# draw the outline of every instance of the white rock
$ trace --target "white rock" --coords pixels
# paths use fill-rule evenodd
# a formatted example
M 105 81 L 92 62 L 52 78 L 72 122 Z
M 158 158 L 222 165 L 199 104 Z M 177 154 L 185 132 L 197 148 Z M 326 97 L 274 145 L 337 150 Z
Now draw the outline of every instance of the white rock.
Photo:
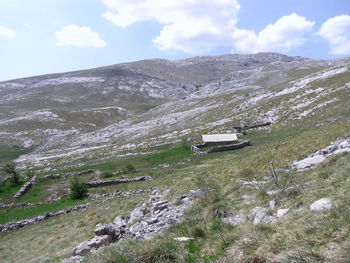
M 252 209 L 251 212 L 252 215 L 255 216 L 253 222 L 254 225 L 265 224 L 274 223 L 276 220 L 276 218 L 267 214 L 268 209 L 260 207 L 256 207 Z
M 305 169 L 318 164 L 324 161 L 325 159 L 325 157 L 321 155 L 313 155 L 315 156 L 311 156 L 299 161 L 295 162 L 294 165 L 297 169 Z
M 174 238 L 175 241 L 179 241 L 182 242 L 186 241 L 193 240 L 193 238 L 187 237 L 178 237 Z
M 331 209 L 332 205 L 332 200 L 329 198 L 323 198 L 313 202 L 310 206 L 310 210 L 313 211 L 319 211 Z
M 290 210 L 289 208 L 285 209 L 278 209 L 276 217 L 277 216 L 279 218 L 281 218 L 285 216 Z
M 223 222 L 233 226 L 236 226 L 245 222 L 246 219 L 244 215 L 240 214 L 235 215 L 231 216 L 230 216 L 223 219 Z

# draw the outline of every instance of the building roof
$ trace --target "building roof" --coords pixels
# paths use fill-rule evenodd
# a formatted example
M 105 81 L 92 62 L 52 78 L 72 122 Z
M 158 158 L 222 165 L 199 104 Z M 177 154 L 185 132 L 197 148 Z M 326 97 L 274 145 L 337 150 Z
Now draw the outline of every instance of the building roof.
M 236 134 L 232 133 L 233 134 L 218 134 L 202 135 L 202 138 L 204 142 L 228 142 L 237 141 L 238 139 Z

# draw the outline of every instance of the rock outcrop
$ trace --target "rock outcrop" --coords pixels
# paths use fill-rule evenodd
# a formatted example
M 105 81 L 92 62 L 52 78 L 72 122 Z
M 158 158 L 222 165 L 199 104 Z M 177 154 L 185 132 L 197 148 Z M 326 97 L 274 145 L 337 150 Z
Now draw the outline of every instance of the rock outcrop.
M 350 152 L 350 139 L 347 139 L 343 140 L 339 140 L 332 143 L 328 146 L 312 154 L 306 158 L 298 161 L 293 162 L 293 166 L 298 170 L 302 170 L 306 169 L 311 168 L 321 163 L 326 160 L 326 158 L 334 155 L 346 152 Z
M 332 200 L 329 198 L 323 198 L 313 202 L 310 206 L 310 210 L 313 211 L 320 211 L 327 210 L 331 209 L 332 205 Z
M 158 235 L 163 231 L 170 226 L 180 222 L 184 212 L 193 202 L 197 198 L 208 193 L 208 190 L 192 190 L 186 195 L 184 195 L 172 202 L 166 200 L 162 200 L 162 196 L 156 188 L 152 188 L 149 200 L 143 203 L 132 211 L 128 217 L 117 216 L 113 223 L 103 226 L 98 226 L 95 231 L 95 237 L 87 241 L 82 242 L 72 249 L 72 258 L 64 260 L 63 263 L 76 262 L 81 262 L 79 261 L 69 261 L 72 260 L 82 260 L 83 256 L 97 251 L 97 249 L 101 247 L 124 238 L 129 238 L 150 239 Z

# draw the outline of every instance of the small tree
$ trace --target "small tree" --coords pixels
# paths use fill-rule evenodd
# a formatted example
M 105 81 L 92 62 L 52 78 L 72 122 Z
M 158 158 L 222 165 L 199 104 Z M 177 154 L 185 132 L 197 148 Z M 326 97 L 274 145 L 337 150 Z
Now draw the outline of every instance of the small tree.
M 12 181 L 12 185 L 16 186 L 17 185 L 20 183 L 19 178 L 20 178 L 18 173 L 17 172 L 15 168 L 15 163 L 13 162 L 9 162 L 4 165 L 3 169 L 5 173 L 11 176 Z
M 87 195 L 88 191 L 87 185 L 83 182 L 81 181 L 76 177 L 74 177 L 70 182 L 70 191 L 71 189 L 70 198 L 73 199 L 81 199 L 85 197 Z

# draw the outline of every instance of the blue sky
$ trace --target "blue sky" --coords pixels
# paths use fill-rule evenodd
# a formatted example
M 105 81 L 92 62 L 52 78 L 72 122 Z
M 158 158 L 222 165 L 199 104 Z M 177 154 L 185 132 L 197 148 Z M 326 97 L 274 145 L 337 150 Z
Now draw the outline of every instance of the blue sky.
M 158 58 L 177 59 L 200 55 L 213 55 L 231 53 L 244 54 L 262 52 L 277 52 L 289 55 L 309 57 L 317 59 L 330 59 L 350 56 L 350 0 L 344 0 L 175 0 L 0 0 L 0 81 L 16 78 L 50 73 L 70 71 L 150 58 Z

